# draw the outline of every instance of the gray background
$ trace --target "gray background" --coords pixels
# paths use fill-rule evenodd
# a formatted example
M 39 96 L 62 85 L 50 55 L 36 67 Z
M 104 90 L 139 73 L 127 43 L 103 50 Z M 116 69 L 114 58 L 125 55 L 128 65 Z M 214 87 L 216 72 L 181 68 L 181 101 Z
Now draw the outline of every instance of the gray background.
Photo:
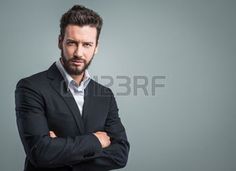
M 112 88 L 115 93 L 125 91 L 118 85 L 124 81 L 115 78 L 119 75 L 131 77 L 132 92 L 126 96 L 116 96 L 119 105 L 121 118 L 126 127 L 131 146 L 129 161 L 127 167 L 121 170 L 132 171 L 151 171 L 155 170 L 164 171 L 231 171 L 236 170 L 236 137 L 235 133 L 236 109 L 236 55 L 236 1 L 232 0 L 116 0 L 85 0 L 81 1 L 63 0 L 14 0 L 0 0 L 0 50 L 1 54 L 0 71 L 1 86 L 0 93 L 1 100 L 0 107 L 1 111 L 0 128 L 0 171 L 18 171 L 23 170 L 23 166 L 25 154 L 16 128 L 14 106 L 14 92 L 17 81 L 21 78 L 46 69 L 59 58 L 59 51 L 57 47 L 57 38 L 59 31 L 59 20 L 62 14 L 74 4 L 79 2 L 96 11 L 104 18 L 104 27 L 102 31 L 100 43 L 100 50 L 93 62 L 90 69 L 91 74 L 97 76 L 108 75 L 113 77 L 115 82 Z M 136 97 L 133 92 L 134 88 L 133 78 L 138 75 L 148 77 L 149 95 L 145 96 L 140 88 Z M 166 76 L 166 80 L 159 80 L 166 86 L 157 88 L 155 97 L 150 95 L 151 78 L 156 75 Z

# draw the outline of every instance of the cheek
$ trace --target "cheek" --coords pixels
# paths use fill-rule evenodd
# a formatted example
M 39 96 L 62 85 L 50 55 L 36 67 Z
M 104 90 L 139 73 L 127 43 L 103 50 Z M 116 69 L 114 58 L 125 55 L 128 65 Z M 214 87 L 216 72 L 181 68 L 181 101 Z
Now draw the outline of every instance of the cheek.
M 94 50 L 95 49 L 86 51 L 85 55 L 87 56 L 85 57 L 89 60 L 93 57 L 94 53 Z
M 71 48 L 65 47 L 64 46 L 63 51 L 64 55 L 69 56 L 73 56 L 74 52 L 74 49 L 70 47 Z
M 85 59 L 88 64 L 89 60 L 90 62 L 93 56 L 93 54 L 91 52 L 90 54 L 86 54 Z

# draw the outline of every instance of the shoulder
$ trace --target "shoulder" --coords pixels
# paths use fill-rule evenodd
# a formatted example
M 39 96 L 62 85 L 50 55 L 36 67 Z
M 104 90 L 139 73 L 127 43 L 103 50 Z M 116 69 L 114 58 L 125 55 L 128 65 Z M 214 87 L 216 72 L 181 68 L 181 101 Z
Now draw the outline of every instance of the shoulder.
M 20 79 L 17 84 L 16 87 L 22 87 L 22 86 L 26 87 L 24 86 L 29 87 L 36 87 L 34 86 L 38 87 L 35 85 L 40 85 L 44 83 L 47 79 L 46 80 L 47 76 L 47 71 L 43 71 L 38 73 L 37 73 L 27 77 Z
M 26 86 L 30 86 L 41 87 L 45 85 L 49 82 L 49 79 L 53 79 L 57 77 L 60 73 L 58 69 L 57 68 L 55 63 L 53 63 L 49 68 L 49 69 L 43 71 L 21 79 L 22 80 L 19 80 L 16 87 L 18 87 L 22 85 Z

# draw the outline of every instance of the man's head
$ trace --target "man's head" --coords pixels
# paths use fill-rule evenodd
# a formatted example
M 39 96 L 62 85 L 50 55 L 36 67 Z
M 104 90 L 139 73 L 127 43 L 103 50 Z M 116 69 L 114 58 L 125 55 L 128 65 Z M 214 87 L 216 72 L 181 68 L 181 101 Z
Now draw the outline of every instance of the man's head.
M 81 27 L 84 26 L 88 26 L 96 28 L 97 32 L 96 38 L 96 42 L 98 43 L 99 37 L 101 30 L 103 22 L 102 18 L 94 11 L 83 6 L 79 5 L 76 5 L 72 7 L 72 8 L 62 15 L 60 22 L 60 36 L 62 39 L 64 38 L 65 30 L 68 25 L 76 25 Z
M 58 45 L 61 50 L 61 56 L 62 62 L 65 68 L 70 75 L 79 75 L 83 73 L 85 69 L 87 69 L 97 51 L 98 47 L 98 41 L 100 33 L 102 26 L 102 18 L 95 12 L 83 6 L 75 5 L 68 11 L 64 14 L 62 16 L 60 24 L 60 33 L 59 38 Z

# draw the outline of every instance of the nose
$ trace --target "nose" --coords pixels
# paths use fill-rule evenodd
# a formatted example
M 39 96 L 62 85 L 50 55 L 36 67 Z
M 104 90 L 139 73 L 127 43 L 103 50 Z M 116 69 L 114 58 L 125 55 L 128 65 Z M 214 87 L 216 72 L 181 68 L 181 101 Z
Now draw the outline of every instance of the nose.
M 82 57 L 83 55 L 83 48 L 81 44 L 78 44 L 77 48 L 75 50 L 74 55 L 78 57 Z

